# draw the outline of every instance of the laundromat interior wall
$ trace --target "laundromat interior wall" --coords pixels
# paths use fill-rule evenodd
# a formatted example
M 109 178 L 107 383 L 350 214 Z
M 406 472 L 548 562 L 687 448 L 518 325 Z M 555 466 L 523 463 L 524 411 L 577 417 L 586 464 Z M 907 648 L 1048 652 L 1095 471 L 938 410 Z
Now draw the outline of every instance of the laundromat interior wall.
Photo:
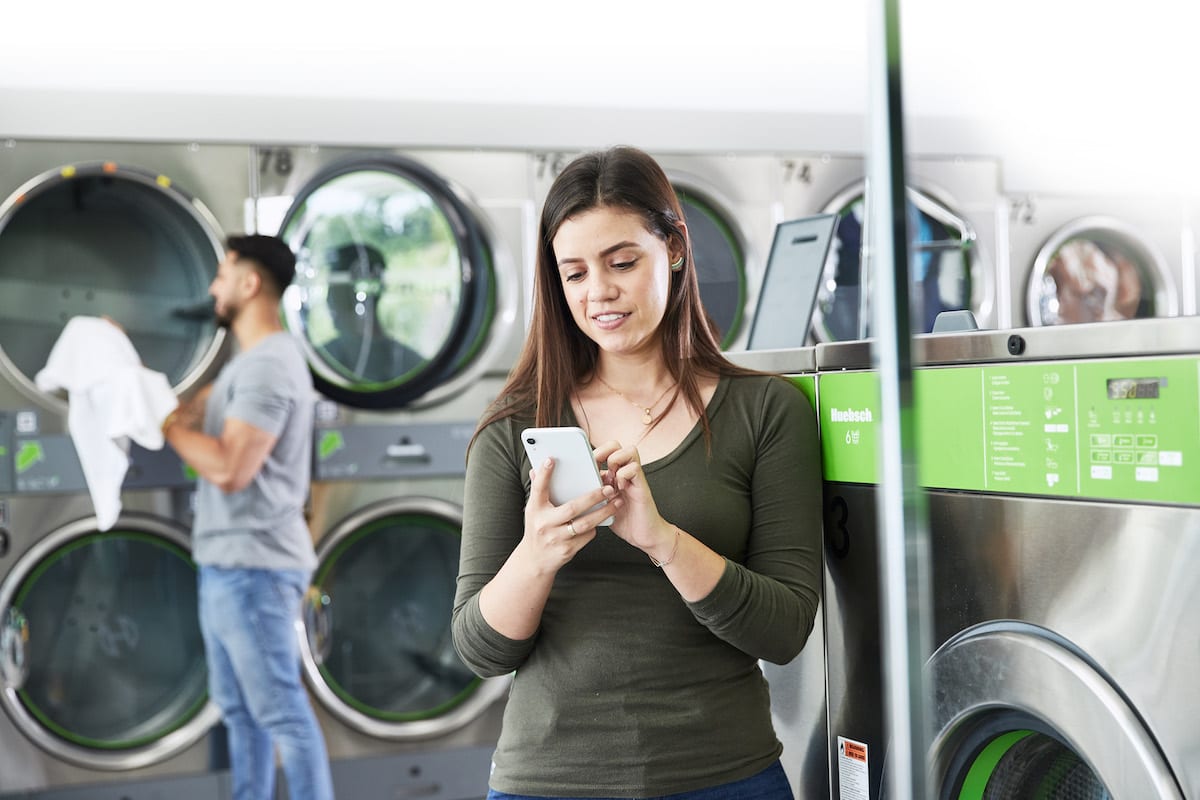
M 696 175 L 734 208 L 747 243 L 746 313 L 752 309 L 769 232 L 778 221 L 817 212 L 866 173 L 862 164 L 838 165 L 866 155 L 871 92 L 868 36 L 876 5 L 870 2 L 774 4 L 753 0 L 733 14 L 655 8 L 623 0 L 598 15 L 569 13 L 543 0 L 503 10 L 478 2 L 381 12 L 355 0 L 332 14 L 306 10 L 282 15 L 221 0 L 184 25 L 161 26 L 150 3 L 127 0 L 103 11 L 78 9 L 67 23 L 38 8 L 21 9 L 5 28 L 0 68 L 0 150 L 27 139 L 288 148 L 331 147 L 523 152 L 533 160 L 528 187 L 513 187 L 512 196 L 528 199 L 532 219 L 540 196 L 537 175 L 564 155 L 623 142 L 656 153 L 728 158 L 734 187 Z M 985 325 L 1007 327 L 1036 323 L 1041 312 L 1029 288 L 1047 267 L 1036 260 L 1043 246 L 1072 227 L 1133 240 L 1131 259 L 1145 262 L 1142 287 L 1154 316 L 1195 313 L 1200 116 L 1188 82 L 1200 69 L 1190 33 L 1199 27 L 1196 8 L 1163 0 L 1135 7 L 1097 8 L 1080 0 L 1050 4 L 1023 0 L 997 8 L 964 8 L 947 0 L 900 2 L 907 145 L 918 190 L 944 202 L 974 224 L 978 238 L 972 306 Z M 248 172 L 279 167 L 260 149 L 248 157 Z

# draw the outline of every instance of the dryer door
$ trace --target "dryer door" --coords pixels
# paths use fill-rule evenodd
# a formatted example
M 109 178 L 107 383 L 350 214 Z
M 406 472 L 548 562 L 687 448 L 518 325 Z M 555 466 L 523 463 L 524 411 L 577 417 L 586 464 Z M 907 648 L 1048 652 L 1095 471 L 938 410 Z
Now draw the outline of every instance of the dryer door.
M 720 203 L 711 198 L 702 190 L 693 188 L 676 178 L 674 186 L 684 213 L 692 244 L 693 255 L 703 306 L 717 326 L 721 348 L 728 348 L 740 331 L 746 297 L 746 250 L 736 225 Z
M 482 348 L 495 312 L 495 279 L 489 246 L 480 223 L 447 183 L 424 166 L 398 156 L 382 155 L 345 160 L 316 175 L 298 194 L 281 227 L 281 236 L 298 255 L 297 276 L 285 297 L 285 322 L 303 340 L 317 388 L 330 398 L 359 408 L 398 408 L 407 405 L 459 375 Z
M 932 767 L 937 796 L 945 800 L 972 800 L 1039 797 L 1090 800 L 1149 798 L 1181 800 L 1182 793 L 1152 734 L 1118 689 L 1078 649 L 1048 631 L 1028 623 L 1000 622 L 978 625 L 943 644 L 928 663 L 932 685 L 936 687 Z
M 1045 242 L 1036 256 L 1027 287 L 1027 314 L 1031 325 L 1051 325 L 1108 321 L 1160 316 L 1175 316 L 1178 312 L 1178 295 L 1165 259 L 1153 246 L 1129 226 L 1113 218 L 1087 216 L 1062 227 Z
M 197 381 L 216 358 L 225 334 L 213 325 L 207 290 L 224 250 L 216 221 L 202 204 L 161 175 L 112 162 L 66 166 L 33 178 L 0 207 L 0 369 L 31 398 L 65 412 L 65 402 L 39 393 L 33 382 L 68 320 L 75 315 L 110 316 L 123 326 L 146 366 L 164 373 L 172 385 L 184 390 Z
M 451 639 L 450 622 L 458 567 L 462 519 L 460 507 L 442 500 L 420 497 L 405 497 L 368 506 L 348 517 L 323 538 L 317 554 L 319 561 L 305 619 L 308 634 L 302 647 L 306 677 L 315 695 L 331 713 L 353 728 L 372 736 L 388 739 L 416 739 L 441 735 L 472 721 L 507 690 L 508 680 L 480 680 L 459 660 Z
M 972 256 L 974 233 L 969 224 L 931 194 L 909 187 L 907 192 L 910 241 L 910 297 L 912 305 L 912 329 L 914 333 L 929 333 L 939 312 L 955 310 L 979 311 L 984 301 L 976 289 L 975 262 Z M 862 339 L 863 292 L 861 272 L 863 248 L 867 237 L 864 184 L 860 182 L 841 193 L 827 204 L 823 211 L 840 215 L 837 231 L 823 275 L 812 326 L 814 337 L 818 342 Z
M 196 571 L 187 551 L 187 531 L 160 518 L 123 514 L 110 531 L 98 532 L 95 518 L 80 520 L 50 533 L 19 560 L 0 585 L 0 610 L 6 620 L 4 685 L 0 700 L 17 726 L 29 739 L 55 756 L 85 767 L 107 770 L 133 769 L 161 761 L 199 740 L 220 719 L 218 710 L 208 702 L 206 661 L 197 614 Z

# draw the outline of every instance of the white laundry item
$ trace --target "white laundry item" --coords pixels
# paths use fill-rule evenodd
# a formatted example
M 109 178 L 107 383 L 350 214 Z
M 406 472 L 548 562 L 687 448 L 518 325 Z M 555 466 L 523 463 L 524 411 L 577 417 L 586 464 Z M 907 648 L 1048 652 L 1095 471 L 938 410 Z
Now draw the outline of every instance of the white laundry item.
M 119 327 L 99 317 L 73 317 L 67 324 L 50 352 L 46 366 L 34 376 L 37 388 L 49 392 L 64 388 L 68 394 L 68 429 L 77 452 L 94 506 L 100 530 L 109 530 L 121 511 L 120 489 L 128 469 L 130 440 L 151 451 L 161 449 L 164 443 L 161 426 L 167 415 L 178 406 L 178 399 L 164 374 L 144 367 L 132 343 Z

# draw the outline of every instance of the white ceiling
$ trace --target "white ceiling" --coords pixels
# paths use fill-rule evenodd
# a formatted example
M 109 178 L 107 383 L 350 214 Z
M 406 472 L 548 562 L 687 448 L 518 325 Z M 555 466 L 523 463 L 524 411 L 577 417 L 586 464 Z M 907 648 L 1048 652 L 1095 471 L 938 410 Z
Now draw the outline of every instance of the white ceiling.
M 462 144 L 564 144 L 663 139 L 752 147 L 795 142 L 797 147 L 861 150 L 869 87 L 868 33 L 874 0 L 740 0 L 723 5 L 617 0 L 583 4 L 559 0 L 424 2 L 340 0 L 334 3 L 214 0 L 188 6 L 157 0 L 70 1 L 6 7 L 0 48 L 0 136 L 120 135 L 298 139 L 395 139 L 399 119 L 406 133 Z M 1200 3 L 1176 0 L 1009 0 L 987 3 L 956 0 L 902 0 L 904 101 L 914 149 L 985 153 L 1003 157 L 1014 181 L 1048 175 L 1149 190 L 1198 191 L 1200 126 Z M 102 98 L 120 99 L 106 109 L 95 105 Z

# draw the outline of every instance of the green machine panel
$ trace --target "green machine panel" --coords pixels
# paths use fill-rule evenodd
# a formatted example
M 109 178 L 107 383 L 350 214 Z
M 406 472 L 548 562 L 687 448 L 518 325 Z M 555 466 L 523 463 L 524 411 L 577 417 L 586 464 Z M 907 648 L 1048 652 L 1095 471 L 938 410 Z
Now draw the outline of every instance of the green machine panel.
M 817 408 L 816 389 L 816 376 L 811 374 L 802 374 L 800 375 L 792 375 L 786 376 L 808 399 L 814 410 Z
M 918 368 L 914 376 L 919 481 L 925 487 L 1006 493 L 1200 505 L 1200 358 L 1177 358 L 995 364 L 967 367 Z M 824 372 L 818 378 L 821 436 L 826 480 L 856 483 L 877 483 L 879 385 L 875 372 Z
M 823 373 L 819 378 L 818 410 L 824 478 L 830 481 L 858 483 L 877 483 L 877 428 L 879 417 L 879 386 L 876 374 L 872 372 Z

